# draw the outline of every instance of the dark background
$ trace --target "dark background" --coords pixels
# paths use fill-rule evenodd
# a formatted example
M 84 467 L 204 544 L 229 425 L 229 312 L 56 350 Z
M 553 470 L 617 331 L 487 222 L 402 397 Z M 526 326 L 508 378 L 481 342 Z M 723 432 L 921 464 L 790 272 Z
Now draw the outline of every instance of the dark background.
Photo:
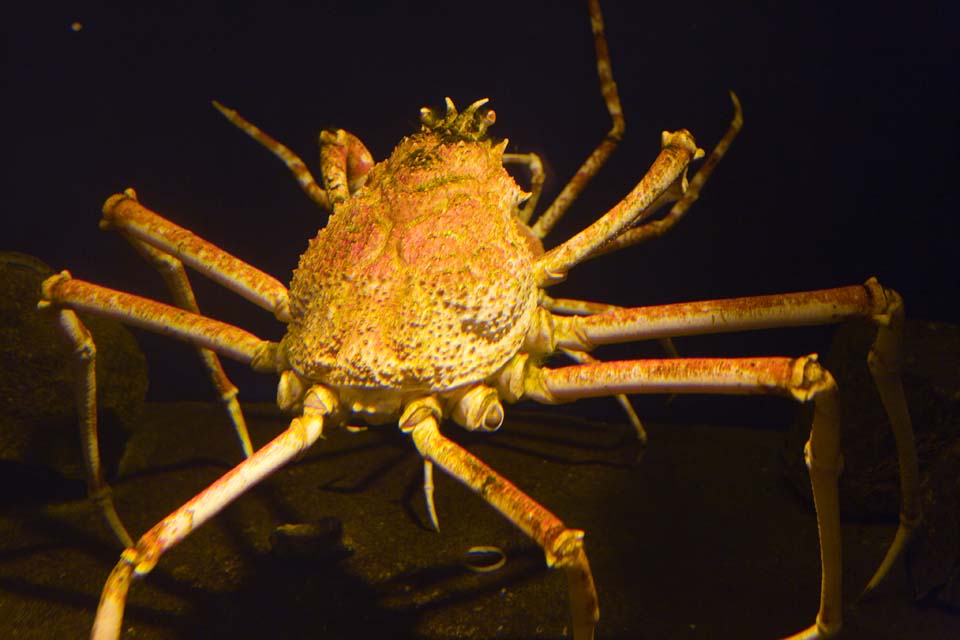
M 362 138 L 378 160 L 417 125 L 418 108 L 450 96 L 459 105 L 488 96 L 499 117 L 492 133 L 510 138 L 510 150 L 539 152 L 549 167 L 544 206 L 605 133 L 610 124 L 598 92 L 587 12 L 582 4 L 488 0 L 482 3 L 324 2 L 261 6 L 249 3 L 133 5 L 7 11 L 3 217 L 3 248 L 31 253 L 77 277 L 165 299 L 159 278 L 117 235 L 98 231 L 99 207 L 108 195 L 133 185 L 146 205 L 286 282 L 303 248 L 325 220 L 281 165 L 208 106 L 213 98 L 233 107 L 316 166 L 315 136 L 321 127 L 342 126 Z M 630 305 L 811 289 L 859 283 L 872 275 L 904 294 L 911 316 L 957 322 L 957 192 L 953 183 L 958 123 L 956 21 L 945 3 L 918 2 L 899 7 L 785 7 L 706 2 L 607 2 L 604 8 L 613 63 L 627 120 L 627 140 L 546 244 L 554 245 L 602 214 L 635 184 L 658 152 L 660 130 L 687 127 L 707 149 L 721 136 L 732 114 L 726 90 L 736 89 L 744 105 L 746 127 L 695 207 L 670 236 L 581 266 L 554 293 Z M 209 386 L 189 349 L 138 333 L 150 361 L 153 399 L 210 398 Z M 822 334 L 776 332 L 679 345 L 686 354 L 798 354 L 824 347 Z M 195 276 L 194 283 L 203 311 L 275 340 L 283 330 L 268 314 Z M 230 369 L 246 400 L 272 398 L 275 380 Z

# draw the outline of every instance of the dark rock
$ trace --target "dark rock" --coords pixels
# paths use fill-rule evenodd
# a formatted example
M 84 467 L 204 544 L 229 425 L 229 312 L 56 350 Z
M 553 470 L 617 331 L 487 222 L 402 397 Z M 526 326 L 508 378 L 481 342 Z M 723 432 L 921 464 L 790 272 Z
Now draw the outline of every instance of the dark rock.
M 906 557 L 906 561 L 916 598 L 924 602 L 960 612 L 960 437 L 951 447 L 944 451 L 923 483 L 922 492 L 923 525 Z
M 54 271 L 36 257 L 4 251 L 0 256 L 0 417 L 0 460 L 13 461 L 32 475 L 43 469 L 51 470 L 67 478 L 81 478 L 83 473 L 75 406 L 74 369 L 71 351 L 57 325 L 55 313 L 37 310 L 40 283 Z M 93 335 L 97 348 L 97 374 L 101 445 L 106 463 L 116 460 L 123 442 L 141 411 L 147 387 L 146 361 L 133 336 L 119 322 L 86 314 L 79 315 Z

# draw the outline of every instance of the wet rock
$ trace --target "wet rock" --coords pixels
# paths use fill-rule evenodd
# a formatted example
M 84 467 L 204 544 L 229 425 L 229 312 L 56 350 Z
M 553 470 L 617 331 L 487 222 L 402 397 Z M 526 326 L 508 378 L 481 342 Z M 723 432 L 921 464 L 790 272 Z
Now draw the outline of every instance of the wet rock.
M 74 369 L 71 351 L 58 328 L 55 313 L 37 310 L 40 283 L 55 271 L 37 258 L 13 252 L 1 252 L 0 257 L 0 442 L 0 462 L 5 476 L 23 475 L 34 480 L 28 485 L 37 489 L 35 478 L 83 478 L 83 472 L 75 406 Z M 141 410 L 147 387 L 146 361 L 132 335 L 117 321 L 80 314 L 82 320 L 92 333 L 97 346 L 97 371 L 101 445 L 106 464 L 117 459 L 124 440 Z

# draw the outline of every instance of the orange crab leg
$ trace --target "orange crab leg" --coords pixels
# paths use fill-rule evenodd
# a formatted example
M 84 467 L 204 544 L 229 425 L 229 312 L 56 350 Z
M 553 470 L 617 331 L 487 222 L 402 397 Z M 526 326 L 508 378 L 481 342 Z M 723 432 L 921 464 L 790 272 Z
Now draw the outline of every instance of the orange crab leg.
M 884 317 L 894 305 L 895 293 L 882 287 L 874 278 L 865 284 L 815 291 L 681 303 L 647 307 L 619 308 L 585 317 L 556 316 L 554 334 L 559 347 L 589 350 L 598 345 L 629 341 L 737 331 L 835 323 L 855 317 L 872 318 Z
M 103 207 L 104 220 L 101 224 L 106 228 L 115 227 L 131 237 L 179 259 L 187 265 L 255 304 L 271 312 L 282 321 L 289 321 L 289 305 L 286 287 L 277 280 L 189 231 L 167 220 L 139 203 L 133 190 L 128 188 L 123 194 L 116 194 L 107 199 Z
M 665 234 L 676 225 L 687 211 L 697 201 L 706 182 L 742 128 L 743 122 L 742 108 L 736 94 L 731 91 L 730 96 L 734 106 L 734 116 L 724 136 L 715 146 L 680 196 L 673 195 L 669 192 L 637 217 L 632 226 L 610 241 L 593 251 L 588 258 L 592 258 L 618 250 Z M 645 220 L 652 216 L 661 206 L 672 200 L 676 201 L 664 217 L 640 224 Z
M 692 136 L 686 129 L 675 132 L 662 132 L 662 150 L 642 179 L 626 197 L 591 225 L 568 240 L 537 258 L 533 267 L 538 286 L 547 286 L 563 280 L 569 270 L 634 223 L 638 215 L 653 204 L 677 181 L 686 182 L 685 171 L 691 161 L 702 156 L 703 151 L 697 148 Z
M 183 309 L 124 292 L 111 289 L 72 278 L 69 272 L 64 271 L 45 280 L 42 285 L 42 296 L 45 303 L 81 311 L 88 311 L 157 333 L 171 336 L 214 351 L 231 358 L 248 364 L 257 370 L 276 372 L 276 367 L 272 357 L 276 345 L 239 328 Z
M 58 318 L 61 329 L 73 348 L 78 372 L 76 390 L 82 449 L 84 457 L 89 497 L 98 507 L 109 528 L 124 546 L 129 546 L 132 541 L 116 512 L 109 485 L 104 481 L 98 442 L 95 362 L 96 348 L 89 332 L 74 311 L 88 311 L 160 333 L 171 335 L 190 342 L 209 353 L 216 351 L 250 364 L 256 369 L 271 371 L 276 369 L 274 359 L 275 345 L 235 327 L 180 308 L 73 279 L 67 271 L 46 279 L 41 288 L 41 307 L 59 307 Z
M 816 398 L 814 419 L 805 453 L 814 495 L 820 541 L 822 574 L 820 607 L 815 623 L 793 638 L 825 638 L 835 635 L 841 627 L 841 546 L 837 479 L 842 468 L 836 401 L 836 385 L 831 375 L 817 364 L 815 355 L 801 358 L 709 358 L 626 361 L 577 365 L 555 369 L 529 367 L 524 382 L 525 397 L 547 403 L 566 402 L 580 398 L 622 393 L 784 394 L 803 402 Z
M 201 313 L 196 298 L 182 262 L 176 258 L 145 243 L 125 233 L 121 233 L 130 243 L 161 275 L 177 306 L 197 314 Z M 252 444 L 238 398 L 238 389 L 228 378 L 216 353 L 209 349 L 197 348 L 197 352 L 214 385 L 221 403 L 225 409 L 240 443 L 244 456 L 249 457 L 253 451 Z
M 114 640 L 119 637 L 127 594 L 132 578 L 139 578 L 151 571 L 163 554 L 245 492 L 294 458 L 321 438 L 325 416 L 332 411 L 336 401 L 331 392 L 321 388 L 313 388 L 306 397 L 304 415 L 293 419 L 286 430 L 192 499 L 169 515 L 142 536 L 136 545 L 126 549 L 108 578 L 101 596 L 91 636 L 92 640 Z
M 591 640 L 599 617 L 598 600 L 590 567 L 583 545 L 583 531 L 567 528 L 562 521 L 506 479 L 463 448 L 440 434 L 437 419 L 440 413 L 439 406 L 433 398 L 409 404 L 400 420 L 401 429 L 410 433 L 419 452 L 426 459 L 431 461 L 476 493 L 544 549 L 548 566 L 564 569 L 566 573 L 573 620 L 573 639 Z
M 96 347 L 89 331 L 72 310 L 65 309 L 58 312 L 58 322 L 64 335 L 73 348 L 76 374 L 75 390 L 82 452 L 84 461 L 88 497 L 98 508 L 107 526 L 123 546 L 131 546 L 132 540 L 116 511 L 111 488 L 105 481 L 100 456 L 97 421 L 96 368 Z
M 830 324 L 853 318 L 867 319 L 877 325 L 877 336 L 868 355 L 868 363 L 893 431 L 898 450 L 901 490 L 900 522 L 894 540 L 865 590 L 873 590 L 889 572 L 894 562 L 904 550 L 920 519 L 918 465 L 912 425 L 900 377 L 903 301 L 895 291 L 885 288 L 872 278 L 863 285 L 796 293 L 716 300 L 648 307 L 623 308 L 585 317 L 554 316 L 554 339 L 560 348 L 589 350 L 597 345 L 624 341 L 794 326 Z

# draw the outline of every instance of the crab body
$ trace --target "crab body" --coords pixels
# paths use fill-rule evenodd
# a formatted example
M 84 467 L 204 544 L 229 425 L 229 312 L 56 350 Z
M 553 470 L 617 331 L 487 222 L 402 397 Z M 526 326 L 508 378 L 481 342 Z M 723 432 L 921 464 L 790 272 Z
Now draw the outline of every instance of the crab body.
M 661 151 L 630 193 L 579 233 L 544 252 L 541 242 L 618 145 L 625 127 L 597 0 L 588 0 L 601 92 L 612 121 L 610 130 L 551 204 L 533 219 L 544 182 L 543 164 L 536 154 L 508 154 L 485 134 L 495 115 L 478 100 L 460 114 L 448 98 L 445 112 L 421 110 L 422 130 L 400 141 L 389 158 L 377 164 L 359 139 L 340 129 L 320 133 L 320 183 L 297 155 L 230 109 L 214 102 L 223 115 L 282 160 L 311 199 L 331 216 L 302 255 L 290 287 L 141 205 L 131 188 L 106 200 L 102 225 L 118 231 L 163 274 L 175 303 L 169 305 L 58 274 L 43 282 L 41 306 L 53 309 L 78 365 L 77 404 L 91 496 L 125 550 L 105 584 L 92 635 L 99 640 L 118 638 L 130 581 L 148 573 L 165 553 L 245 491 L 317 443 L 325 430 L 359 417 L 370 424 L 395 421 L 423 459 L 423 490 L 430 522 L 439 529 L 432 477 L 434 464 L 480 496 L 543 549 L 547 565 L 566 573 L 574 640 L 592 640 L 599 617 L 598 599 L 581 529 L 573 529 L 470 452 L 442 434 L 439 425 L 448 418 L 467 429 L 494 431 L 504 422 L 503 405 L 524 399 L 551 404 L 604 395 L 618 397 L 642 442 L 646 434 L 624 393 L 765 393 L 816 404 L 804 455 L 810 472 L 821 545 L 821 605 L 813 624 L 790 638 L 823 639 L 839 633 L 842 613 L 838 477 L 842 464 L 836 383 L 815 357 L 679 358 L 670 337 L 864 320 L 878 327 L 868 361 L 900 451 L 902 502 L 898 532 L 867 590 L 887 575 L 919 521 L 917 465 L 911 424 L 899 372 L 903 304 L 898 294 L 876 282 L 825 290 L 641 307 L 617 307 L 599 302 L 549 297 L 545 292 L 581 262 L 661 236 L 682 218 L 739 131 L 743 120 L 738 98 L 731 94 L 735 118 L 689 182 L 687 166 L 704 156 L 687 130 L 661 133 Z M 248 458 L 134 541 L 120 520 L 103 477 L 97 441 L 95 346 L 75 311 L 91 311 L 190 342 L 197 348 Z M 238 360 L 259 371 L 279 374 L 278 405 L 294 414 L 286 430 L 254 452 L 234 387 L 220 365 L 219 354 Z M 279 344 L 200 314 L 185 266 L 209 276 L 286 322 L 287 333 Z M 651 339 L 663 340 L 671 357 L 601 362 L 589 353 L 600 345 Z M 530 194 L 520 189 L 503 164 L 524 164 L 530 175 Z M 577 365 L 544 366 L 553 354 L 565 354 Z
M 331 386 L 402 391 L 443 391 L 487 378 L 519 350 L 538 302 L 531 266 L 535 251 L 515 213 L 525 194 L 503 168 L 503 144 L 493 144 L 489 139 L 464 140 L 425 131 L 403 139 L 389 158 L 372 168 L 363 186 L 338 207 L 302 256 L 290 286 L 291 318 L 283 345 L 289 364 L 300 377 Z

